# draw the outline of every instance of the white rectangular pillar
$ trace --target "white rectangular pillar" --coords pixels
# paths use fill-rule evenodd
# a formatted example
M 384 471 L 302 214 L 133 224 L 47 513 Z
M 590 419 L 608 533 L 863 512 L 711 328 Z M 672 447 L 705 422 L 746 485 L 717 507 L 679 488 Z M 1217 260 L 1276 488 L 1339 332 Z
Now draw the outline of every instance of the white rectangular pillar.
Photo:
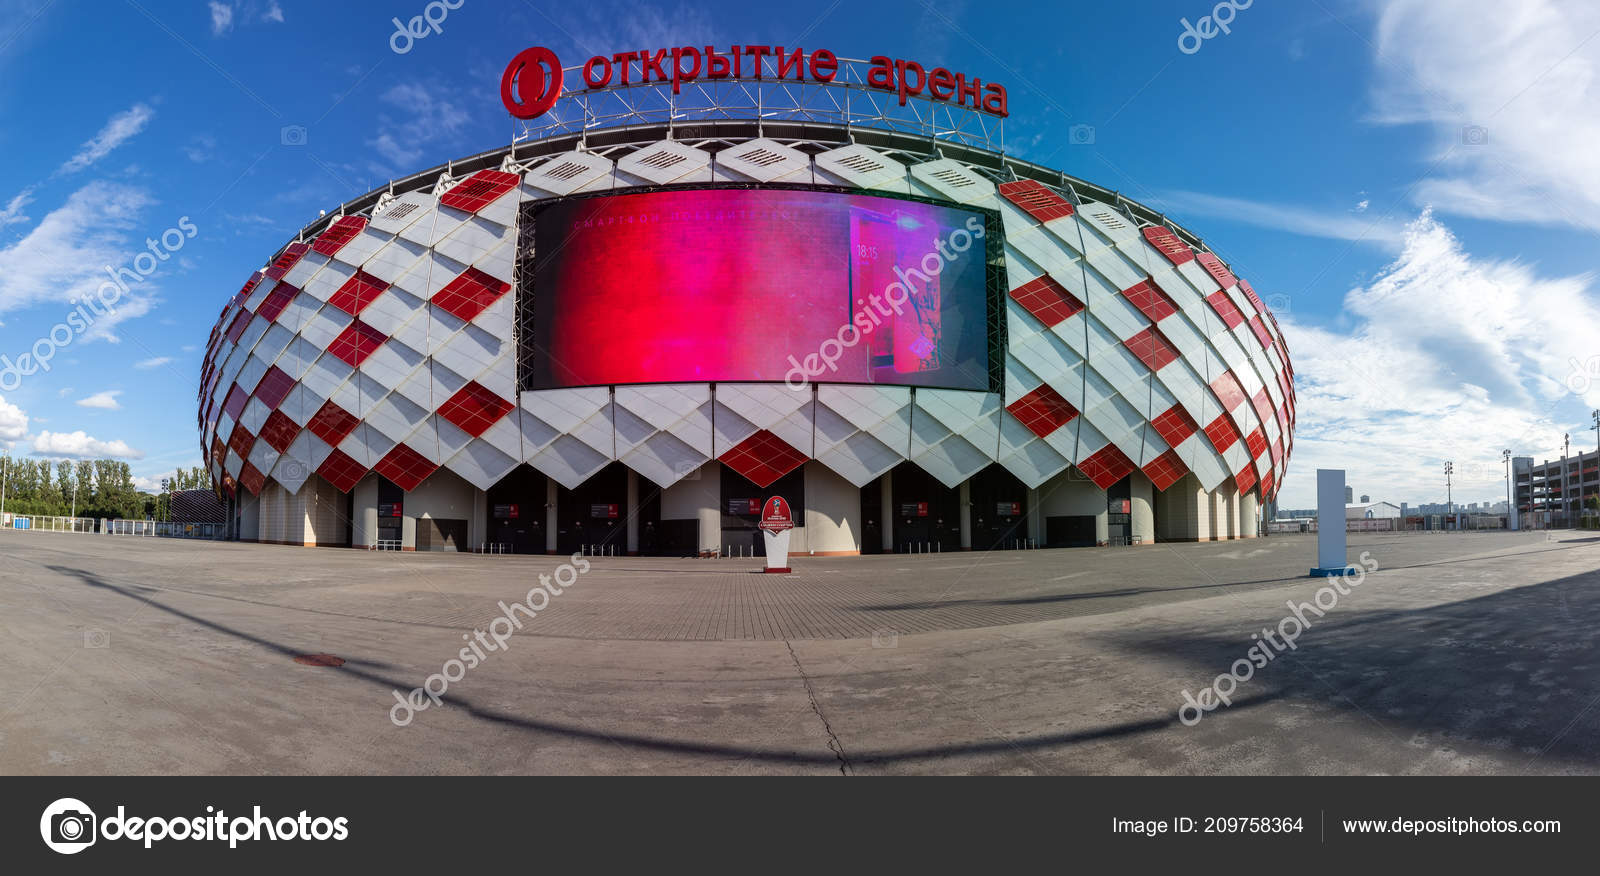
M 1344 496 L 1345 470 L 1317 469 L 1318 501 L 1318 565 L 1310 571 L 1312 576 L 1325 576 L 1342 574 L 1348 565 L 1346 524 Z

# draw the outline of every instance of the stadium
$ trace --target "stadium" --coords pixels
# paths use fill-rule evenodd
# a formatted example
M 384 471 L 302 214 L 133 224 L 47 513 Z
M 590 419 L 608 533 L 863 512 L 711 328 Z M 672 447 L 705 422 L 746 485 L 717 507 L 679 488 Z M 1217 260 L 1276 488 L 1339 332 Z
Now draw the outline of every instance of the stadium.
M 517 96 L 533 75 L 513 61 L 502 95 L 515 120 L 510 145 L 438 166 L 355 198 L 304 227 L 226 302 L 209 339 L 200 382 L 198 422 L 204 456 L 237 538 L 258 542 L 413 550 L 720 556 L 759 552 L 758 513 L 767 497 L 782 496 L 795 511 L 791 554 L 813 555 L 1114 545 L 1252 538 L 1285 473 L 1295 417 L 1293 373 L 1282 332 L 1260 296 L 1187 229 L 1118 193 L 1005 153 L 1003 93 L 979 107 L 977 82 L 905 61 L 834 59 L 808 82 L 780 50 L 754 59 L 754 74 L 650 81 L 644 52 L 637 80 L 549 63 L 538 115 Z

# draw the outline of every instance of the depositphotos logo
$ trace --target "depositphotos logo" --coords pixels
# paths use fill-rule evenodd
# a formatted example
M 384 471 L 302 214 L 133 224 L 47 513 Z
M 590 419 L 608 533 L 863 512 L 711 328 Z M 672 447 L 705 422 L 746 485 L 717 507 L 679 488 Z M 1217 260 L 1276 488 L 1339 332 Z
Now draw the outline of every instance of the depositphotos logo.
M 60 798 L 46 807 L 40 821 L 41 835 L 46 845 L 60 854 L 75 854 L 93 845 L 100 839 L 113 841 L 124 839 L 142 843 L 147 850 L 161 840 L 226 841 L 232 849 L 240 843 L 261 840 L 345 840 L 349 837 L 348 818 L 311 817 L 304 809 L 295 817 L 271 818 L 263 814 L 260 806 L 255 806 L 251 815 L 230 818 L 225 811 L 207 805 L 205 815 L 169 818 L 127 816 L 124 806 L 119 805 L 115 816 L 101 821 L 87 804 L 75 798 Z
M 96 840 L 97 820 L 91 809 L 81 801 L 74 798 L 63 798 L 55 801 L 46 808 L 41 818 L 40 828 L 43 840 L 53 850 L 62 854 L 75 854 L 93 845 Z

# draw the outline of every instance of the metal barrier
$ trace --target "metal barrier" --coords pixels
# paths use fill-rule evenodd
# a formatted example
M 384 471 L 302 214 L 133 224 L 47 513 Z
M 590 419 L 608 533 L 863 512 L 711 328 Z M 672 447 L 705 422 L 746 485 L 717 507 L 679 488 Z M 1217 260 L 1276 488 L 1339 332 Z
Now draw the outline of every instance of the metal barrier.
M 8 514 L 4 526 L 16 530 L 55 532 L 93 533 L 97 531 L 97 521 L 92 518 L 77 518 L 73 517 Z
M 511 544 L 507 543 L 486 543 L 481 544 L 474 552 L 480 554 L 498 555 L 510 553 Z
M 580 545 L 580 554 L 586 556 L 617 556 L 617 547 L 615 543 L 610 544 L 586 545 Z
M 194 523 L 188 522 L 121 519 L 105 520 L 104 534 L 143 537 L 183 538 L 205 540 L 223 540 L 227 538 L 227 526 L 222 523 Z
M 402 540 L 396 539 L 379 539 L 368 545 L 368 551 L 400 551 L 404 548 Z

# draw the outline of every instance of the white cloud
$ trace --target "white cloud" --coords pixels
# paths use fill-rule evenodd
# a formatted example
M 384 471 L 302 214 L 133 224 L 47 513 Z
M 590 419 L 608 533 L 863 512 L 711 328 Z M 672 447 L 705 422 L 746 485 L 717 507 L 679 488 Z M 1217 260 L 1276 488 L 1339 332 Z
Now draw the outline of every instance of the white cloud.
M 198 134 L 192 138 L 188 144 L 182 147 L 182 151 L 189 160 L 195 163 L 205 163 L 214 157 L 217 141 L 214 136 L 207 134 Z
M 220 36 L 231 30 L 233 26 L 233 7 L 229 4 L 210 0 L 209 6 L 211 21 L 211 29 L 213 36 Z
M 78 400 L 75 404 L 82 407 L 111 410 L 120 410 L 121 406 L 116 399 L 123 392 L 119 390 L 106 390 Z
M 268 9 L 263 13 L 261 17 L 263 21 L 278 23 L 283 23 L 285 19 L 282 8 L 276 0 L 272 0 L 269 4 Z
M 137 369 L 146 370 L 156 368 L 170 363 L 174 361 L 172 357 L 159 356 L 142 360 L 136 363 L 134 367 Z
M 123 247 L 137 213 L 151 202 L 143 190 L 108 182 L 93 182 L 73 193 L 62 206 L 50 212 L 22 239 L 0 249 L 0 315 L 50 302 L 66 306 L 75 299 L 93 299 L 97 290 L 110 279 L 104 266 L 122 266 L 131 253 Z M 140 287 L 129 282 L 130 291 L 114 302 L 116 310 L 96 318 L 87 337 L 115 340 L 114 328 L 119 322 L 147 313 L 152 304 L 148 280 Z M 58 319 L 67 316 L 64 308 Z
M 1185 214 L 1212 216 L 1270 229 L 1306 236 L 1360 242 L 1391 252 L 1398 252 L 1398 242 L 1404 234 L 1404 223 L 1385 216 L 1357 217 L 1337 209 L 1322 210 L 1179 190 L 1165 192 L 1152 200 L 1154 205 L 1179 221 Z
M 0 229 L 8 225 L 29 221 L 29 217 L 22 212 L 29 203 L 33 202 L 34 186 L 29 186 L 10 200 L 0 212 Z
M 1358 202 L 1354 208 L 1354 212 L 1363 213 L 1370 207 L 1370 199 L 1363 199 Z
M 1542 459 L 1558 452 L 1563 432 L 1583 433 L 1590 408 L 1600 406 L 1600 373 L 1588 381 L 1572 364 L 1592 362 L 1600 372 L 1600 307 L 1590 276 L 1548 278 L 1519 262 L 1475 258 L 1427 211 L 1405 230 L 1402 253 L 1369 284 L 1346 294 L 1343 315 L 1356 326 L 1349 334 L 1300 325 L 1280 315 L 1296 372 L 1298 421 L 1291 469 L 1279 501 L 1282 507 L 1313 507 L 1315 468 L 1343 468 L 1356 493 L 1397 502 L 1444 501 L 1443 461 L 1456 462 L 1456 496 L 1473 501 L 1503 494 L 1501 449 Z
M 58 169 L 58 173 L 71 173 L 87 168 L 142 131 L 154 115 L 154 111 L 146 104 L 140 103 L 112 117 L 96 136 L 84 143 L 78 152 Z
M 122 440 L 100 441 L 80 430 L 69 433 L 42 431 L 33 439 L 32 449 L 35 456 L 60 457 L 81 459 L 106 457 L 129 459 L 139 459 L 144 456 L 143 452 L 135 449 Z
M 1600 111 L 1600 38 L 1600 5 L 1588 0 L 1522 0 L 1514 5 L 1488 0 L 1396 0 L 1377 5 L 1377 119 L 1386 123 L 1432 125 L 1437 142 L 1434 158 L 1443 162 L 1438 171 L 1414 190 L 1416 201 L 1456 214 L 1600 229 Z M 1468 127 L 1481 128 L 1484 136 L 1468 135 Z
M 392 87 L 381 96 L 381 100 L 408 113 L 409 118 L 398 121 L 387 115 L 381 116 L 381 130 L 377 137 L 367 142 L 399 171 L 414 171 L 428 144 L 454 137 L 469 121 L 468 114 L 447 98 L 448 91 L 442 88 L 435 94 L 419 83 L 402 83 Z
M 27 414 L 18 406 L 0 397 L 0 442 L 12 442 L 23 439 L 27 435 L 29 420 Z

